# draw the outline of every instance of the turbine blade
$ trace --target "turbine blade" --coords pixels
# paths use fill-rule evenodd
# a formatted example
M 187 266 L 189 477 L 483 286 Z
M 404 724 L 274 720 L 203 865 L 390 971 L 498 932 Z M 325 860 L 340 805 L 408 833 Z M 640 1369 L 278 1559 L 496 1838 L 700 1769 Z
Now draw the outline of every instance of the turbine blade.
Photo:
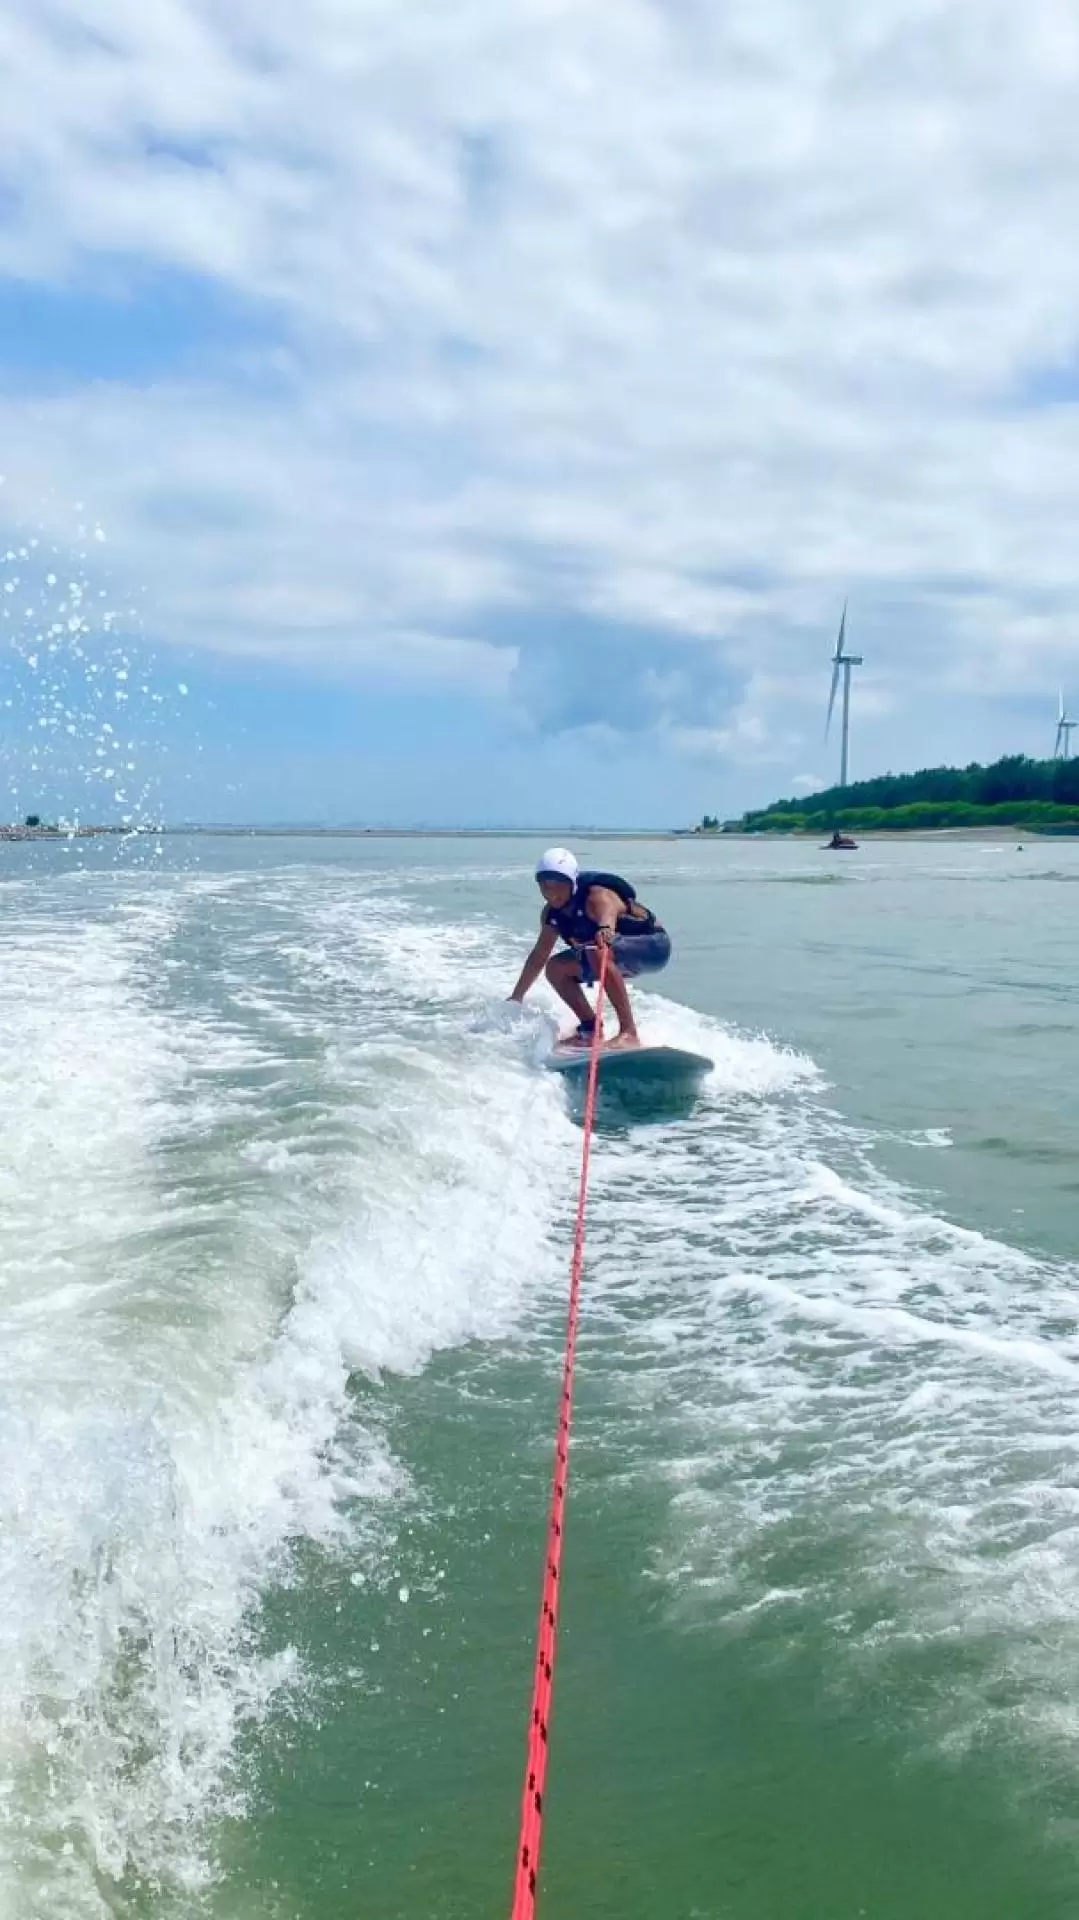
M 1058 720 L 1061 724 L 1065 718 L 1065 703 L 1062 687 L 1059 691 L 1059 699 Z
M 845 599 L 836 646 L 834 660 L 838 662 L 842 657 L 845 638 L 845 626 L 847 614 L 847 602 Z
M 830 730 L 835 704 L 841 670 L 841 662 L 838 653 L 834 661 L 830 695 L 828 705 L 825 733 L 826 740 Z

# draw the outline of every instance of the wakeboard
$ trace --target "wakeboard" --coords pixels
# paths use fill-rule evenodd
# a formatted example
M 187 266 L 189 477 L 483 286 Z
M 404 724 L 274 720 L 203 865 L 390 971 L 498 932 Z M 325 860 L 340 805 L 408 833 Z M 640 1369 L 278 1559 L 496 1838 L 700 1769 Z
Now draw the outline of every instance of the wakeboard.
M 598 1068 L 598 1082 L 605 1087 L 684 1086 L 695 1084 L 713 1070 L 714 1062 L 709 1058 L 684 1050 L 667 1046 L 616 1047 L 607 1045 L 600 1049 Z M 547 1069 L 561 1074 L 573 1081 L 586 1082 L 589 1068 L 589 1049 L 562 1044 L 556 1046 L 545 1062 Z

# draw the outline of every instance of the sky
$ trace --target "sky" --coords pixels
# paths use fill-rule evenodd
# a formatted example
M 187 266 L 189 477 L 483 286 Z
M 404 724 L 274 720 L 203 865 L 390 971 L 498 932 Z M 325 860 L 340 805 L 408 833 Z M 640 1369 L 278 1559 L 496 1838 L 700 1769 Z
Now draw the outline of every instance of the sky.
M 0 734 L 11 802 L 103 814 L 151 803 L 170 818 L 485 825 L 659 825 L 727 815 L 836 778 L 839 742 L 823 737 L 831 652 L 844 600 L 855 651 L 851 776 L 1052 748 L 1061 684 L 1079 709 L 1079 14 L 1070 0 L 573 0 L 5 0 L 0 61 L 8 80 L 0 139 Z M 132 772 L 103 778 L 119 727 Z

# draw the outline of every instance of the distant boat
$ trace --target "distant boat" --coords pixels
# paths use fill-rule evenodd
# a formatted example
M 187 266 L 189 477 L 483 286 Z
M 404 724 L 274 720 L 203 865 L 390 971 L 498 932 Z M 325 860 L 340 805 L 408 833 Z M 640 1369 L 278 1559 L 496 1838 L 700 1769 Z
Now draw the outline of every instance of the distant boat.
M 841 834 L 837 830 L 829 841 L 821 850 L 857 850 L 858 843 L 850 836 Z

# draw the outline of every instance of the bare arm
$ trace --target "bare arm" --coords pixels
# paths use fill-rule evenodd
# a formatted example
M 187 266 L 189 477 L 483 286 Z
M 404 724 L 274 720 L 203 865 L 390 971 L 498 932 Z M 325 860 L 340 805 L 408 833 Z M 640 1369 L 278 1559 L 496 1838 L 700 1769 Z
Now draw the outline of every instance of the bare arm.
M 625 905 L 619 895 L 606 888 L 595 886 L 590 889 L 587 899 L 587 913 L 598 924 L 601 936 L 605 933 L 612 939 L 616 931 L 618 920 L 626 911 Z
M 544 919 L 538 938 L 525 963 L 518 980 L 510 996 L 511 1001 L 521 1002 L 540 975 L 552 953 L 559 937 L 556 929 L 548 925 Z

